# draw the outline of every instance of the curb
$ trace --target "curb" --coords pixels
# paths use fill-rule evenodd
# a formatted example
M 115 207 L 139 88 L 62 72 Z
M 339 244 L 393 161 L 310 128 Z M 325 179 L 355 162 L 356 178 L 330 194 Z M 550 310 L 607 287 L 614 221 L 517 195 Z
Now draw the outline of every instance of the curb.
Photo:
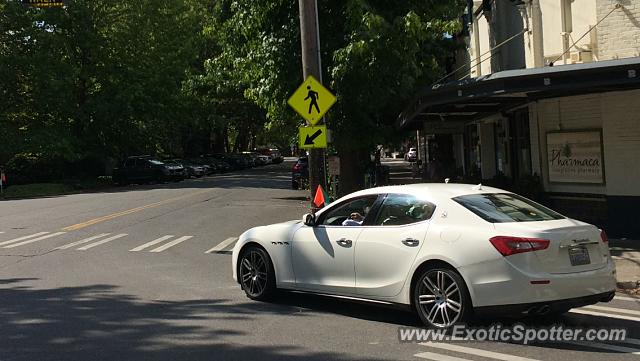
M 626 290 L 635 289 L 640 287 L 640 281 L 618 281 L 620 282 L 616 282 L 616 284 L 617 288 Z

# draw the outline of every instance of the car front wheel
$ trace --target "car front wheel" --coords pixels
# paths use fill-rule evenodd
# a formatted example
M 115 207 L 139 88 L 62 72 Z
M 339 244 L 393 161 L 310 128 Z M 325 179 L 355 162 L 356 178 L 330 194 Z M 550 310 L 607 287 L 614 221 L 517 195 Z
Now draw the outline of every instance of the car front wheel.
M 244 251 L 239 259 L 238 273 L 242 289 L 243 289 L 248 297 L 255 300 L 267 300 L 275 293 L 275 276 L 270 258 L 266 252 L 262 248 L 255 246 L 251 246 Z
M 449 328 L 455 324 L 467 321 L 472 310 L 472 303 L 465 283 L 461 276 L 453 270 L 445 268 L 435 268 L 423 271 L 418 278 L 414 288 L 413 297 L 415 308 L 422 322 L 427 326 L 443 329 Z

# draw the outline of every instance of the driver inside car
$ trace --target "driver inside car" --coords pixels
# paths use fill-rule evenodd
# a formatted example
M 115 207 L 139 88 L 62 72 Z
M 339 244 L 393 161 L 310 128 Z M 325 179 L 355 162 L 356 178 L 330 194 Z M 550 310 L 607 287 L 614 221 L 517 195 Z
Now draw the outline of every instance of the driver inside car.
M 342 222 L 342 226 L 361 226 L 363 222 L 364 218 L 360 213 L 356 212 L 352 212 L 348 218 L 344 221 Z

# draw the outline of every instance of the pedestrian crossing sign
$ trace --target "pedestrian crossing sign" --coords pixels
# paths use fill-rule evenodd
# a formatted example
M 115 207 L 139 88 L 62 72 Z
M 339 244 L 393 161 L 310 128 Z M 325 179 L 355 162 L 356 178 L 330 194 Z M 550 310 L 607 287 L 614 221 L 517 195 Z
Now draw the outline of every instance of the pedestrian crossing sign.
M 288 100 L 288 104 L 308 122 L 312 125 L 316 124 L 332 106 L 336 100 L 335 96 L 328 90 L 317 80 L 312 76 L 308 76 L 306 79 Z

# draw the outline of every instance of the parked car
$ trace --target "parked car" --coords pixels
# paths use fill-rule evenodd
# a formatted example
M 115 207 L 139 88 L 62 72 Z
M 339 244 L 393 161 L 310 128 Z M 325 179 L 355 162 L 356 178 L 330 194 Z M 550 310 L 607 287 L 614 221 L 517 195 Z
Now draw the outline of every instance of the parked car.
M 187 176 L 187 172 L 185 168 L 181 163 L 174 159 L 173 159 L 163 161 L 163 162 L 169 171 L 169 175 L 168 179 L 174 181 L 179 181 L 184 180 Z
M 171 180 L 176 180 L 182 177 L 182 173 L 183 169 L 179 169 L 172 166 L 167 165 L 161 161 L 151 156 L 146 155 L 144 156 L 132 156 L 127 158 L 119 168 L 115 168 L 113 172 L 113 180 L 115 184 L 124 185 L 131 183 L 164 182 Z
M 180 164 L 184 167 L 185 171 L 185 177 L 189 178 L 190 177 L 196 177 L 198 178 L 203 176 L 207 173 L 204 165 L 194 162 L 190 160 L 180 159 L 174 159 L 173 161 Z
M 271 157 L 267 155 L 258 155 L 258 159 L 261 164 L 264 165 L 272 164 L 273 162 Z
M 258 149 L 257 152 L 262 155 L 265 155 L 270 157 L 273 164 L 278 164 L 283 162 L 284 160 L 279 150 L 275 148 L 261 148 L 263 149 Z
M 302 185 L 308 182 L 309 175 L 308 164 L 308 157 L 302 156 L 297 160 L 292 169 L 292 189 L 298 189 L 302 187 Z
M 405 155 L 405 160 L 411 162 L 415 162 L 417 159 L 417 149 L 415 148 L 410 148 L 408 152 Z
M 250 299 L 266 300 L 278 289 L 290 289 L 363 299 L 412 307 L 426 326 L 444 329 L 469 320 L 473 314 L 497 312 L 502 315 L 524 316 L 561 315 L 572 308 L 612 301 L 616 290 L 615 266 L 610 255 L 606 233 L 594 226 L 562 215 L 521 196 L 500 189 L 471 184 L 421 184 L 372 188 L 356 192 L 337 200 L 314 214 L 305 214 L 301 220 L 253 228 L 241 234 L 232 252 L 232 275 Z

